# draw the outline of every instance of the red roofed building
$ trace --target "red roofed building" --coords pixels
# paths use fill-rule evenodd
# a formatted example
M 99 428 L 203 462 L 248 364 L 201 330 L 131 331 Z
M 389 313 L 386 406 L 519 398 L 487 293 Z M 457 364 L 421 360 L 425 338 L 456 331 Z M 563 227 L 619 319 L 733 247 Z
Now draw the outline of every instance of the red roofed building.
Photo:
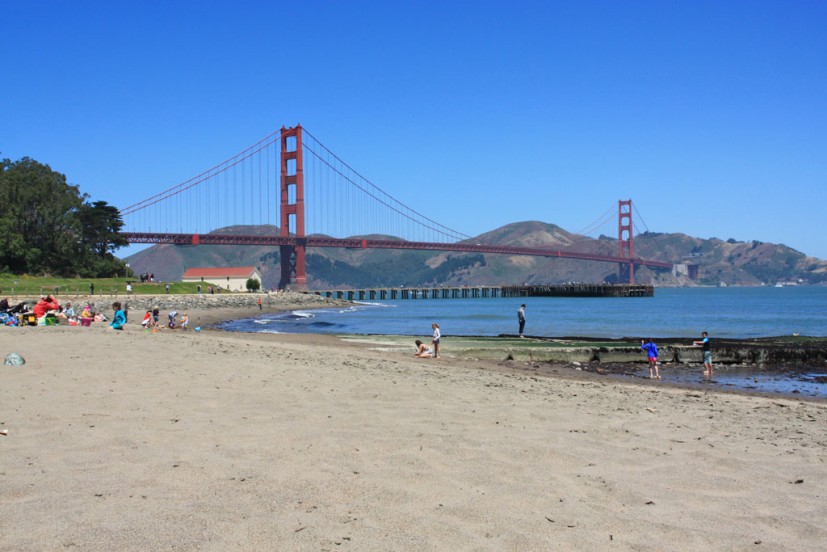
M 246 283 L 248 279 L 253 278 L 258 280 L 260 285 L 262 280 L 261 274 L 256 267 L 234 267 L 214 268 L 207 267 L 203 268 L 191 268 L 186 270 L 182 277 L 182 282 L 193 282 L 216 285 L 225 290 L 234 291 L 247 291 Z

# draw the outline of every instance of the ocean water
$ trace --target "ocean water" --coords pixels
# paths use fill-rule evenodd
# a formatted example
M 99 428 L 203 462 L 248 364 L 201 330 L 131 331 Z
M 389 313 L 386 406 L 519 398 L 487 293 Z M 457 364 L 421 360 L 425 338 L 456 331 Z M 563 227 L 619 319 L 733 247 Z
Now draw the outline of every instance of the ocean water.
M 494 336 L 518 333 L 517 310 L 522 302 L 527 305 L 525 335 L 530 336 L 555 337 L 573 336 L 618 338 L 673 337 L 699 338 L 701 331 L 707 331 L 712 338 L 746 338 L 794 335 L 825 337 L 827 333 L 827 287 L 807 286 L 786 287 L 658 288 L 652 298 L 498 298 L 476 299 L 414 299 L 360 303 L 342 308 L 317 309 L 265 315 L 220 324 L 224 330 L 241 332 L 405 335 L 427 337 L 432 334 L 431 323 L 438 322 L 443 336 L 449 341 L 451 336 Z M 717 371 L 713 386 L 785 395 L 827 398 L 827 384 L 817 382 L 826 375 L 822 366 L 809 369 L 772 373 L 740 368 Z M 663 369 L 663 381 L 704 385 L 700 373 Z M 648 376 L 648 369 L 642 366 L 638 377 Z
M 254 332 L 356 334 L 431 335 L 431 322 L 439 323 L 443 335 L 488 336 L 517 333 L 517 310 L 522 302 L 526 304 L 526 335 L 550 337 L 574 336 L 593 337 L 698 337 L 702 331 L 708 331 L 711 337 L 746 338 L 788 335 L 827 336 L 827 287 L 809 286 L 786 287 L 658 288 L 651 298 L 497 298 L 475 299 L 413 299 L 359 303 L 345 308 L 317 309 L 276 314 L 224 323 L 221 328 L 230 331 Z

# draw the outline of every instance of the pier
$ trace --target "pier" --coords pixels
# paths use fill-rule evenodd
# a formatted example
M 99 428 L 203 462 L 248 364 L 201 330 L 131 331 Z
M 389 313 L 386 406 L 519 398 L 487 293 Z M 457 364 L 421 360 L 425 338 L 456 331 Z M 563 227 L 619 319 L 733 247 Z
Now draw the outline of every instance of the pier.
M 508 286 L 484 286 L 397 288 L 347 289 L 331 290 L 315 290 L 305 292 L 328 298 L 351 300 L 397 300 L 420 299 L 467 299 L 490 298 L 539 297 L 652 297 L 654 293 L 654 286 L 646 284 L 578 284 L 536 285 Z

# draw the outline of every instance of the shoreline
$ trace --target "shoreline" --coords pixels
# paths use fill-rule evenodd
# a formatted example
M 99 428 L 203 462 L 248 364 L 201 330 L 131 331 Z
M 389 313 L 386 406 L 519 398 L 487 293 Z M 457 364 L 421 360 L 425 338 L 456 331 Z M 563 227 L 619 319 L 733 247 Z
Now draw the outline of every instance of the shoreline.
M 634 338 L 560 337 L 528 336 L 524 340 L 515 335 L 502 334 L 498 336 L 451 336 L 442 347 L 452 364 L 459 362 L 482 368 L 568 377 L 651 384 L 645 376 L 646 362 Z M 140 321 L 143 308 L 162 307 L 161 322 L 165 321 L 167 310 L 188 311 L 191 331 L 200 326 L 203 331 L 237 339 L 258 341 L 272 335 L 295 336 L 294 341 L 325 347 L 348 347 L 355 355 L 361 350 L 376 350 L 402 357 L 407 356 L 417 335 L 354 334 L 264 334 L 226 331 L 217 326 L 224 322 L 296 310 L 353 305 L 351 301 L 324 298 L 311 294 L 285 292 L 276 294 L 244 294 L 133 296 L 129 297 L 131 317 L 127 328 L 141 331 Z M 716 375 L 726 374 L 730 371 L 751 370 L 769 374 L 794 374 L 804 371 L 822 370 L 827 352 L 827 338 L 779 336 L 774 338 L 716 339 Z M 801 394 L 798 390 L 784 391 L 763 391 L 748 383 L 741 389 L 726 381 L 689 381 L 701 365 L 700 349 L 684 345 L 693 338 L 655 338 L 661 350 L 661 369 L 671 377 L 658 382 L 657 386 L 696 389 L 711 389 L 728 392 L 817 401 L 825 400 L 822 392 Z M 804 352 L 820 362 L 806 365 L 765 364 L 750 360 L 750 351 L 770 351 L 777 360 L 779 352 L 791 347 L 794 354 L 801 354 L 801 344 L 806 344 Z M 180 331 L 160 327 L 157 333 L 176 333 Z M 87 296 L 72 297 L 72 303 L 91 299 Z M 262 297 L 262 310 L 255 302 Z

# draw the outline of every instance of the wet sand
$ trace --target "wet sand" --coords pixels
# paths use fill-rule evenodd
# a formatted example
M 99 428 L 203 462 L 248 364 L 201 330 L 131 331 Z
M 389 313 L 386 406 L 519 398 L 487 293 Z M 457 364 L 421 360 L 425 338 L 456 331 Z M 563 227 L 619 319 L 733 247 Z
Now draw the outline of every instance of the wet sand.
M 328 336 L 231 334 L 215 331 L 146 333 L 131 323 L 123 333 L 94 327 L 0 328 L 0 353 L 18 352 L 28 360 L 24 367 L 0 366 L 0 432 L 0 490 L 0 549 L 17 550 L 554 550 L 575 549 L 648 550 L 814 550 L 827 543 L 827 406 L 823 402 L 755 396 L 629 382 L 566 370 L 539 375 L 523 364 L 447 358 L 426 360 Z M 202 326 L 233 315 L 214 308 L 201 319 Z

